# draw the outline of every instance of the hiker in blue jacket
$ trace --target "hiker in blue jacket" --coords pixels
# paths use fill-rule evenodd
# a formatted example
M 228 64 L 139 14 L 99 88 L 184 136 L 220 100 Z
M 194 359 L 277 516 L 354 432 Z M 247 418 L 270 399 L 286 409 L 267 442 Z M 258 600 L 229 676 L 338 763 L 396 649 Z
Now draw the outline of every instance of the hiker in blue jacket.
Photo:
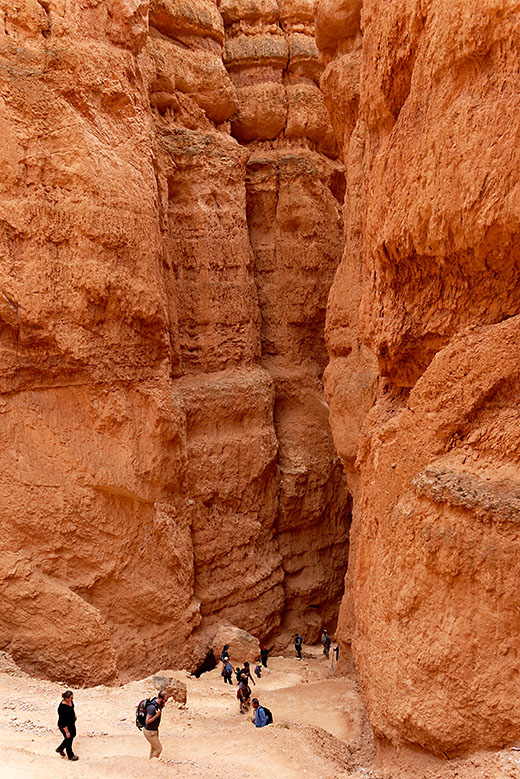
M 233 673 L 233 669 L 231 663 L 228 659 L 224 666 L 221 676 L 222 675 L 224 679 L 224 683 L 230 682 L 229 683 L 232 687 L 233 685 L 232 677 Z
M 254 716 L 252 719 L 252 721 L 258 728 L 266 726 L 268 724 L 266 715 L 264 709 L 260 706 L 259 701 L 256 697 L 252 699 L 252 704 L 254 711 Z

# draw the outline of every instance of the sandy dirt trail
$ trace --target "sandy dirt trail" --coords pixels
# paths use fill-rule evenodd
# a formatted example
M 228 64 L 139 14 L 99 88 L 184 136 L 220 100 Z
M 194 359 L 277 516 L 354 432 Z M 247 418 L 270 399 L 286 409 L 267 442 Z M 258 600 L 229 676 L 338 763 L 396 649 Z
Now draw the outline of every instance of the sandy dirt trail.
M 274 712 L 274 726 L 256 730 L 249 716 L 239 715 L 235 686 L 224 685 L 218 668 L 196 679 L 181 671 L 174 674 L 188 685 L 188 703 L 185 709 L 172 702 L 168 702 L 162 717 L 160 736 L 164 749 L 160 761 L 153 760 L 155 776 L 226 777 L 286 778 L 352 776 L 353 753 L 360 748 L 363 723 L 363 716 L 355 683 L 350 679 L 332 680 L 329 663 L 314 650 L 301 662 L 294 658 L 274 657 L 252 692 Z M 59 757 L 54 751 L 60 739 L 56 726 L 56 710 L 63 688 L 60 684 L 0 673 L 0 751 L 2 778 L 35 777 L 140 777 L 150 769 L 148 744 L 135 725 L 135 708 L 138 701 L 154 692 L 146 680 L 114 688 L 99 687 L 75 691 L 78 735 L 73 745 L 81 760 L 73 764 Z
M 236 688 L 223 684 L 218 668 L 197 679 L 182 671 L 171 674 L 187 683 L 188 703 L 185 709 L 170 701 L 163 712 L 160 735 L 164 750 L 160 760 L 148 761 L 148 744 L 135 725 L 135 708 L 139 700 L 154 693 L 149 680 L 136 681 L 117 688 L 99 687 L 75 691 L 78 732 L 74 747 L 81 760 L 71 764 L 53 751 L 61 739 L 56 726 L 56 709 L 64 688 L 61 684 L 32 679 L 7 663 L 0 675 L 0 779 L 22 779 L 70 778 L 93 779 L 141 777 L 153 770 L 154 776 L 217 779 L 344 779 L 520 779 L 520 753 L 509 749 L 443 761 L 418 752 L 400 752 L 382 747 L 375 762 L 373 743 L 354 679 L 332 677 L 330 666 L 317 648 L 309 648 L 302 663 L 293 657 L 270 657 L 268 669 L 252 692 L 273 711 L 275 725 L 256 730 L 248 716 L 239 715 Z

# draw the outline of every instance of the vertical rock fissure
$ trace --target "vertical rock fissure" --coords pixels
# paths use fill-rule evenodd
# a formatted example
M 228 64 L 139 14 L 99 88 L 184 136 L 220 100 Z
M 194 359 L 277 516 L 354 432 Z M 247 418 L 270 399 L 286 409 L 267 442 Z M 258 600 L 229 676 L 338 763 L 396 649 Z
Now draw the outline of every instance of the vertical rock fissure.
M 273 422 L 276 435 L 279 482 L 275 535 L 283 566 L 284 607 L 281 640 L 296 630 L 305 632 L 307 640 L 315 640 L 324 624 L 334 628 L 347 564 L 350 499 L 339 461 L 334 452 L 321 379 L 327 358 L 323 333 L 327 295 L 343 249 L 341 204 L 336 198 L 338 176 L 342 175 L 330 126 L 317 84 L 320 70 L 315 49 L 312 13 L 300 8 L 261 10 L 249 29 L 244 21 L 235 29 L 239 6 L 223 3 L 219 6 L 226 25 L 227 68 L 237 88 L 238 106 L 231 123 L 231 132 L 248 152 L 246 184 L 247 221 L 261 321 L 261 365 L 272 378 L 274 389 Z M 254 62 L 248 55 L 254 47 Z

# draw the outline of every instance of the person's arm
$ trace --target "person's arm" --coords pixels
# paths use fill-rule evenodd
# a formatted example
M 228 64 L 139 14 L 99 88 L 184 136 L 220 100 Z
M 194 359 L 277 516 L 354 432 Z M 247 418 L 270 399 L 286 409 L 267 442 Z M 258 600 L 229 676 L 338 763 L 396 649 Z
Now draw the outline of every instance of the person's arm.
M 251 674 L 250 669 L 248 672 L 249 679 L 251 679 L 251 682 L 252 680 L 254 686 L 256 686 L 256 684 Z
M 159 717 L 161 713 L 161 709 L 157 707 L 155 715 L 153 715 L 147 714 L 145 722 L 147 725 L 154 721 Z
M 63 726 L 63 731 L 66 738 L 70 738 L 70 732 L 68 727 L 65 723 Z M 59 708 L 63 705 L 61 703 L 58 709 L 59 719 L 63 718 L 62 717 L 62 714 Z
M 267 718 L 263 708 L 260 706 L 255 713 L 255 723 L 256 727 L 264 727 L 267 723 Z

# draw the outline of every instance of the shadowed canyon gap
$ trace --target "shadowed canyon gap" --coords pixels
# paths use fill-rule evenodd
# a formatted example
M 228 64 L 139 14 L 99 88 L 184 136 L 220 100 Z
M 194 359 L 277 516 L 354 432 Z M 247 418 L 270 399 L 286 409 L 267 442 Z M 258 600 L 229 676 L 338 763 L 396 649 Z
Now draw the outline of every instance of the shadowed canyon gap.
M 328 359 L 323 334 L 327 295 L 343 249 L 342 209 L 345 177 L 320 89 L 313 4 L 161 0 L 97 2 L 13 2 L 0 5 L 1 260 L 0 271 L 2 456 L 0 498 L 2 517 L 0 579 L 2 644 L 24 668 L 36 674 L 91 684 L 146 673 L 163 666 L 195 666 L 203 660 L 218 624 L 226 619 L 264 639 L 286 640 L 296 628 L 315 640 L 324 624 L 335 625 L 347 562 L 351 503 L 342 467 L 333 447 L 321 378 Z
M 449 754 L 510 743 L 520 737 L 518 580 L 520 328 L 518 150 L 520 15 L 514 0 L 321 0 L 316 10 L 312 2 L 178 0 L 90 2 L 15 0 L 0 5 L 1 258 L 0 273 L 2 458 L 0 586 L 3 647 L 33 673 L 94 682 L 150 671 L 165 663 L 194 664 L 203 658 L 218 623 L 226 619 L 266 639 L 302 629 L 310 639 L 335 618 L 349 546 L 350 498 L 353 494 L 350 562 L 338 629 L 345 659 L 351 644 L 362 693 L 376 737 Z M 330 426 L 348 480 L 348 490 L 332 442 L 320 380 L 324 367 Z

